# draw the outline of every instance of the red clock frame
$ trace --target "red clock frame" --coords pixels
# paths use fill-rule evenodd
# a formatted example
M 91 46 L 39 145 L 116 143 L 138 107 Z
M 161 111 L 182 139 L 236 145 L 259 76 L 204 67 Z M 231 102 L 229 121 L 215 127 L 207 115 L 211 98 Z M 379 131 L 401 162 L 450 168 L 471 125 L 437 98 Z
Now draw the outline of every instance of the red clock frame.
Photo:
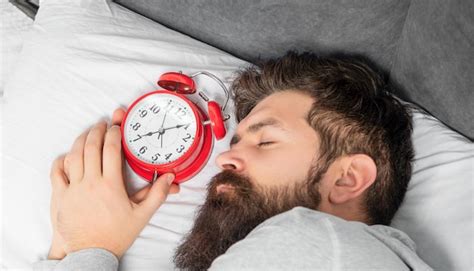
M 155 172 L 159 175 L 171 172 L 175 174 L 175 178 L 174 183 L 178 184 L 188 180 L 200 171 L 207 162 L 211 152 L 213 143 L 211 125 L 204 126 L 205 115 L 200 108 L 184 96 L 180 94 L 166 90 L 156 90 L 142 95 L 129 106 L 121 126 L 122 144 L 126 159 L 131 168 L 140 176 L 147 181 L 152 182 Z M 159 165 L 147 163 L 136 157 L 130 150 L 125 140 L 125 126 L 129 114 L 139 102 L 152 95 L 159 95 L 166 94 L 176 96 L 189 105 L 193 112 L 196 122 L 196 132 L 194 136 L 194 141 L 186 153 L 176 160 L 166 164 Z

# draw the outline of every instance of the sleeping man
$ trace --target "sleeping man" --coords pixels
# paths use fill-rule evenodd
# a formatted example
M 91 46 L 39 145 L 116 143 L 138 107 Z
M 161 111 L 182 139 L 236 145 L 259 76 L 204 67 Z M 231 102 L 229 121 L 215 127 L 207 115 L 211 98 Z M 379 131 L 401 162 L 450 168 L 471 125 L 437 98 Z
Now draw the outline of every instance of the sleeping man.
M 222 171 L 210 180 L 206 199 L 198 213 L 193 227 L 175 252 L 174 263 L 179 270 L 304 270 L 308 269 L 329 270 L 365 269 L 378 270 L 427 270 L 431 269 L 416 255 L 414 242 L 405 234 L 388 226 L 403 200 L 411 174 L 413 151 L 411 141 L 411 118 L 406 108 L 391 95 L 381 76 L 359 60 L 321 57 L 310 53 L 290 53 L 284 56 L 241 71 L 232 85 L 238 125 L 228 150 L 217 157 L 216 162 Z M 77 138 L 68 154 L 56 160 L 51 172 L 53 190 L 51 212 L 54 234 L 49 260 L 37 263 L 35 267 L 55 270 L 117 270 L 120 259 L 171 191 L 175 191 L 172 174 L 164 174 L 155 182 L 129 199 L 125 189 L 119 125 L 125 113 L 119 109 L 114 114 L 111 128 L 102 122 Z

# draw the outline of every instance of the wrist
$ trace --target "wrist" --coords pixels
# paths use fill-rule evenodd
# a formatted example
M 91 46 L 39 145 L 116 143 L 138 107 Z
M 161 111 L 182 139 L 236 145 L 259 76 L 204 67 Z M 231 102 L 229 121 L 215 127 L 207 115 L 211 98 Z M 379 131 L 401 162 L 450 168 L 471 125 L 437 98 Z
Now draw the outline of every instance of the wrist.
M 115 256 L 119 261 L 125 252 L 126 251 L 118 247 L 113 244 L 98 242 L 81 242 L 83 243 L 71 244 L 70 245 L 66 251 L 66 255 L 68 255 L 72 253 L 76 253 L 81 251 L 85 251 L 93 249 L 100 249 L 108 252 Z
M 72 269 L 77 270 L 118 270 L 119 259 L 111 252 L 101 248 L 86 248 L 78 251 L 72 252 L 67 255 L 58 265 L 57 269 L 64 270 L 73 270 L 68 266 L 73 263 L 75 268 Z

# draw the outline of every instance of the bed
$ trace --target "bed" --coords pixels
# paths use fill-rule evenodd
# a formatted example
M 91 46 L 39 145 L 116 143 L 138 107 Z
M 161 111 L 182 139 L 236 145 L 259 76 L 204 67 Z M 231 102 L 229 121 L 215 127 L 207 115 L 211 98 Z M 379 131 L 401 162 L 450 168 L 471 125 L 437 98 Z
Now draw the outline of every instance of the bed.
M 14 67 L 6 82 L 1 100 L 2 162 L 2 269 L 28 269 L 33 262 L 45 258 L 51 241 L 49 210 L 50 187 L 49 170 L 53 160 L 68 150 L 77 134 L 101 119 L 108 119 L 117 106 L 125 107 L 142 94 L 158 89 L 156 81 L 161 74 L 170 71 L 181 71 L 188 74 L 203 70 L 213 73 L 229 85 L 237 69 L 263 58 L 279 55 L 289 49 L 314 50 L 324 53 L 351 54 L 366 58 L 377 65 L 397 87 L 399 96 L 419 109 L 413 109 L 415 158 L 414 173 L 404 202 L 391 225 L 405 232 L 416 242 L 419 256 L 437 270 L 473 270 L 473 208 L 474 126 L 472 108 L 474 103 L 471 88 L 474 73 L 473 46 L 474 5 L 467 2 L 437 1 L 430 4 L 423 1 L 371 1 L 345 2 L 301 1 L 289 3 L 281 1 L 167 1 L 43 0 Z M 171 259 L 174 249 L 191 226 L 195 210 L 204 200 L 205 187 L 210 178 L 219 171 L 214 161 L 217 154 L 226 149 L 236 125 L 236 120 L 232 117 L 225 123 L 229 132 L 223 140 L 214 142 L 213 152 L 205 168 L 190 181 L 182 184 L 180 193 L 169 197 L 121 260 L 120 270 L 173 270 Z M 223 101 L 223 95 L 204 78 L 197 82 L 214 100 Z M 131 193 L 148 184 L 128 170 L 128 189 Z M 234 107 L 230 104 L 226 112 L 231 114 Z

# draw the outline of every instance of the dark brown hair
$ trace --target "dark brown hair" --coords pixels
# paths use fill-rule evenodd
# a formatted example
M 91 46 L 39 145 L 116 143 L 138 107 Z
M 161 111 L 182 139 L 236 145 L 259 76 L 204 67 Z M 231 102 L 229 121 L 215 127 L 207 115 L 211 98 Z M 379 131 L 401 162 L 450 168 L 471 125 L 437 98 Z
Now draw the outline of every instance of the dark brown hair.
M 236 106 L 236 115 L 239 122 L 264 98 L 279 91 L 299 91 L 312 97 L 314 102 L 308 116 L 308 122 L 315 130 L 321 139 L 320 156 L 316 161 L 319 166 L 323 165 L 327 168 L 334 160 L 341 156 L 361 153 L 370 156 L 376 164 L 377 174 L 374 184 L 366 191 L 365 206 L 361 206 L 366 212 L 369 224 L 381 224 L 388 225 L 402 202 L 411 176 L 413 153 L 411 138 L 412 127 L 410 114 L 406 107 L 389 93 L 389 87 L 380 74 L 359 59 L 346 57 L 323 57 L 310 53 L 289 52 L 283 57 L 264 61 L 240 71 L 232 86 L 232 90 Z M 319 184 L 315 178 L 315 187 Z

